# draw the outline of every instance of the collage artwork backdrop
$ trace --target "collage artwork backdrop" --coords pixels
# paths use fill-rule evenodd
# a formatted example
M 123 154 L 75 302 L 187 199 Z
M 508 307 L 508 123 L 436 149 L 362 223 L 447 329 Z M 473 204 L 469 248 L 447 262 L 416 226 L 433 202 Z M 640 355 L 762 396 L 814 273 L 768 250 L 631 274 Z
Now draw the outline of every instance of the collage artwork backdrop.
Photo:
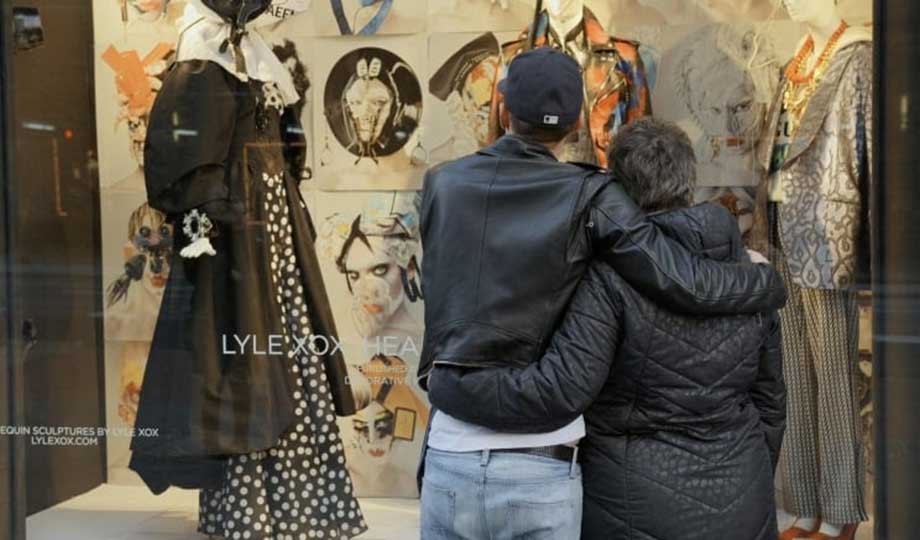
M 349 465 L 360 496 L 416 497 L 415 470 L 430 409 L 414 378 L 422 345 L 424 299 L 421 292 L 417 194 L 426 167 L 472 152 L 486 143 L 492 83 L 501 72 L 500 44 L 515 39 L 533 18 L 533 0 L 275 0 L 260 30 L 292 73 L 301 101 L 297 104 L 309 147 L 301 185 L 318 234 L 316 247 L 348 364 L 356 375 L 355 393 L 362 411 L 341 421 Z M 162 214 L 146 205 L 143 171 L 143 146 L 150 107 L 173 59 L 185 0 L 94 0 L 96 103 L 102 214 L 107 422 L 110 427 L 132 427 L 146 362 L 173 252 L 173 232 Z M 783 63 L 792 56 L 803 33 L 772 0 L 586 0 L 586 5 L 610 34 L 639 41 L 651 84 L 654 115 L 676 122 L 692 136 L 699 162 L 699 200 L 716 200 L 732 209 L 745 233 L 751 227 L 754 185 L 760 180 L 750 158 Z M 141 484 L 128 467 L 130 437 L 108 437 L 109 480 L 114 483 Z M 841 0 L 841 8 L 851 23 L 866 23 L 870 17 L 869 1 Z M 872 424 L 868 390 L 872 356 L 866 352 L 861 363 L 865 423 Z M 865 331 L 860 340 L 867 352 L 871 341 Z M 345 242 L 356 234 L 368 242 Z

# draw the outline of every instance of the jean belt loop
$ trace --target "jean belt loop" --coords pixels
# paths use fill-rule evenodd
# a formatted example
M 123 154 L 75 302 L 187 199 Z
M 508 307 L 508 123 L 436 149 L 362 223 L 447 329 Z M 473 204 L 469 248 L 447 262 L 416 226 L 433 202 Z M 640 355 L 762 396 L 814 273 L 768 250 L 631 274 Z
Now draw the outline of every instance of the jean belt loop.
M 572 459 L 570 466 L 570 478 L 574 479 L 577 475 L 578 460 L 579 446 L 575 446 L 573 454 Z
M 488 464 L 490 460 L 491 451 L 488 449 L 486 449 L 482 451 L 481 456 L 481 461 L 480 463 L 481 467 L 486 467 Z

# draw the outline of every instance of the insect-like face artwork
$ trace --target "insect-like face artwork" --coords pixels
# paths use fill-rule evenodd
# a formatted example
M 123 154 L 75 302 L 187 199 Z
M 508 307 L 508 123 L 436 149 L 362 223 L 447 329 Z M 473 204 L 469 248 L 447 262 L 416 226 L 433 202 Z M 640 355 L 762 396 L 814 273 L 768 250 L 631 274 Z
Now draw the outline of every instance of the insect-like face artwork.
M 165 215 L 145 204 L 135 212 L 129 225 L 131 240 L 138 252 L 146 258 L 142 284 L 150 292 L 163 292 L 169 272 L 169 258 L 172 252 L 174 239 L 173 234 L 173 226 L 165 221 Z
M 346 150 L 357 157 L 356 163 L 368 158 L 376 163 L 381 158 L 395 153 L 406 145 L 417 128 L 421 117 L 422 96 L 419 82 L 410 67 L 392 52 L 383 49 L 367 47 L 355 50 L 342 57 L 331 70 L 326 84 L 324 96 L 325 115 L 331 132 Z
M 381 63 L 379 59 L 375 58 L 371 62 L 369 66 L 365 59 L 360 60 L 357 69 L 358 77 L 346 90 L 345 97 L 346 113 L 359 142 L 367 152 L 372 152 L 371 145 L 381 137 L 386 123 L 393 111 L 395 97 L 389 88 L 379 79 Z

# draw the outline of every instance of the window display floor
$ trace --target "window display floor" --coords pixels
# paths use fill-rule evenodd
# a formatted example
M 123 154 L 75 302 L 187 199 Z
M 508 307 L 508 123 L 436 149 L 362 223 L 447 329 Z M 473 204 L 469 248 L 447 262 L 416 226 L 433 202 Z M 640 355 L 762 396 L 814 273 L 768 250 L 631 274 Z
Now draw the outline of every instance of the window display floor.
M 85 494 L 29 517 L 27 521 L 27 540 L 165 540 L 207 540 L 206 536 L 197 533 L 198 491 L 172 489 L 160 496 L 153 496 L 145 487 L 130 487 L 105 484 Z M 419 512 L 417 500 L 397 499 L 363 499 L 361 505 L 371 530 L 358 538 L 362 540 L 413 540 L 419 538 Z
M 105 484 L 94 490 L 30 517 L 27 521 L 27 540 L 167 540 L 206 540 L 206 536 L 196 533 L 198 498 L 197 491 L 172 489 L 161 496 L 153 496 L 146 488 Z M 362 540 L 414 540 L 419 538 L 419 504 L 417 500 L 399 499 L 365 499 L 360 502 L 371 530 L 358 538 Z M 857 540 L 872 540 L 872 521 L 861 526 L 857 534 Z M 789 517 L 780 511 L 780 525 L 788 525 Z

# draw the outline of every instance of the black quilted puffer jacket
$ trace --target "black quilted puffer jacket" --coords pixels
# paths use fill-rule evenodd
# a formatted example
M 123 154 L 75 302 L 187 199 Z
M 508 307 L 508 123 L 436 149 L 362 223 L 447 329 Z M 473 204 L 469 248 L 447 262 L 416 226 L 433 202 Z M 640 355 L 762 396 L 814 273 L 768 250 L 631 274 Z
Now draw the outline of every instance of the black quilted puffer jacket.
M 459 419 L 506 431 L 546 431 L 572 420 L 584 410 L 589 433 L 581 445 L 585 494 L 583 540 L 775 540 L 777 536 L 774 500 L 773 475 L 785 427 L 785 387 L 782 376 L 779 324 L 775 313 L 732 317 L 693 318 L 677 315 L 641 296 L 606 264 L 595 263 L 579 286 L 568 311 L 542 360 L 524 369 L 464 370 L 460 368 L 436 368 L 430 382 L 435 406 Z M 734 220 L 723 208 L 707 204 L 655 215 L 656 224 L 691 249 L 720 261 L 746 258 Z M 438 388 L 452 388 L 450 395 L 441 394 Z

